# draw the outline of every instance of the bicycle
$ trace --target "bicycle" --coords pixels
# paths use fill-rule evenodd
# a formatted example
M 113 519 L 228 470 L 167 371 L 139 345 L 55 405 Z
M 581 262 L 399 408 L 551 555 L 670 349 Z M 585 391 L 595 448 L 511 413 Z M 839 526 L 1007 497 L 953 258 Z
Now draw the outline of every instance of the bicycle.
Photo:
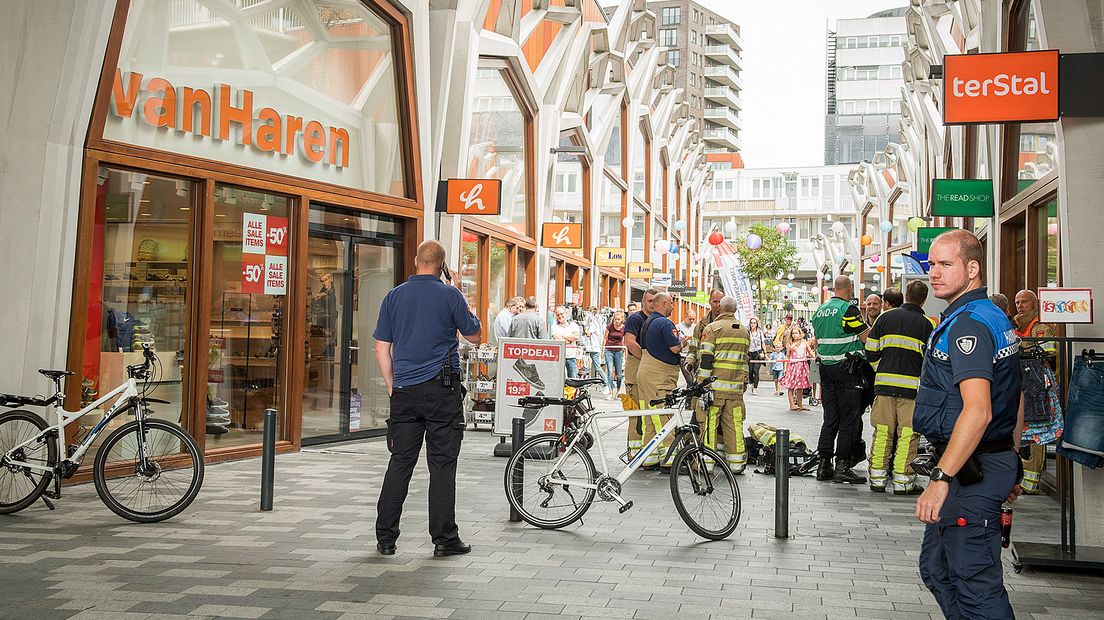
M 144 363 L 126 366 L 127 381 L 76 412 L 65 411 L 60 405 L 63 399 L 62 378 L 75 373 L 63 370 L 39 369 L 40 373 L 54 382 L 55 392 L 50 398 L 0 394 L 0 406 L 21 406 L 56 407 L 59 422 L 51 427 L 39 414 L 25 410 L 10 410 L 0 414 L 0 514 L 13 513 L 26 508 L 40 498 L 50 510 L 56 509 L 52 501 L 61 498 L 61 481 L 75 474 L 91 445 L 109 423 L 126 411 L 135 417 L 109 434 L 99 448 L 92 469 L 96 491 L 103 503 L 116 514 L 126 519 L 142 523 L 159 522 L 175 516 L 188 507 L 198 494 L 203 480 L 204 462 L 196 442 L 177 424 L 152 418 L 148 403 L 171 404 L 148 396 L 154 375 L 153 366 L 158 359 L 147 345 L 143 345 Z M 78 444 L 65 445 L 65 428 L 117 396 L 117 400 L 108 408 L 103 417 Z M 58 458 L 64 446 L 66 458 Z M 108 478 L 119 471 L 124 476 Z M 53 490 L 47 490 L 52 480 Z
M 567 381 L 567 385 L 579 390 L 574 398 L 527 397 L 518 400 L 521 407 L 563 406 L 576 423 L 565 426 L 561 433 L 545 433 L 529 438 L 507 462 L 504 478 L 505 491 L 509 503 L 528 524 L 545 529 L 558 529 L 579 521 L 596 500 L 618 503 L 621 514 L 632 508 L 633 502 L 622 498 L 622 486 L 661 445 L 668 436 L 674 436 L 673 446 L 661 460 L 661 467 L 670 462 L 670 486 L 675 506 L 680 516 L 693 531 L 708 540 L 726 539 L 737 527 L 742 512 L 737 480 L 722 455 L 702 445 L 700 428 L 684 416 L 694 400 L 701 397 L 707 407 L 713 395 L 709 387 L 714 377 L 672 392 L 650 404 L 666 408 L 643 411 L 620 411 L 596 413 L 584 386 L 601 380 Z M 604 446 L 600 439 L 593 442 L 599 452 L 600 474 L 585 445 L 588 434 L 599 439 L 598 421 L 608 419 L 627 418 L 645 413 L 649 415 L 669 415 L 670 419 L 636 455 L 623 454 L 624 469 L 614 477 L 610 475 Z M 538 516 L 538 508 L 548 512 Z M 712 517 L 716 523 L 706 523 Z

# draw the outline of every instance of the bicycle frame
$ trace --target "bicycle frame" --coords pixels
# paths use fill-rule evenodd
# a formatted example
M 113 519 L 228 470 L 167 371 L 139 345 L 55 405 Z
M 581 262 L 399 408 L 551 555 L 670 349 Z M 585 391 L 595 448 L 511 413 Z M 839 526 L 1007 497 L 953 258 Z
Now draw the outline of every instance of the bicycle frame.
M 6 465 L 13 465 L 43 472 L 53 472 L 52 467 L 12 460 L 10 456 L 13 452 L 37 442 L 43 437 L 52 435 L 57 445 L 59 455 L 65 455 L 65 427 L 118 396 L 114 403 L 105 413 L 103 417 L 89 433 L 71 456 L 60 459 L 59 463 L 64 462 L 79 463 L 97 436 L 110 421 L 116 417 L 131 404 L 138 401 L 137 380 L 132 377 L 125 382 L 90 404 L 75 412 L 69 412 L 60 407 L 54 407 L 58 417 L 58 423 L 48 427 L 27 441 L 15 446 L 7 453 L 3 455 Z M 140 420 L 144 418 L 141 407 L 135 405 L 135 417 Z

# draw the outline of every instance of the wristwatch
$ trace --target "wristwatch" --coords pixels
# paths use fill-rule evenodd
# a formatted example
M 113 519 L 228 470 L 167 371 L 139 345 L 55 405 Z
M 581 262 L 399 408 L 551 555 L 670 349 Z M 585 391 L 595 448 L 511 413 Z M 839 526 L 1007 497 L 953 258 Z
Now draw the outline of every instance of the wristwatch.
M 945 482 L 949 484 L 953 481 L 953 476 L 951 476 L 942 471 L 939 467 L 934 467 L 931 471 L 929 478 L 932 481 L 941 481 Z

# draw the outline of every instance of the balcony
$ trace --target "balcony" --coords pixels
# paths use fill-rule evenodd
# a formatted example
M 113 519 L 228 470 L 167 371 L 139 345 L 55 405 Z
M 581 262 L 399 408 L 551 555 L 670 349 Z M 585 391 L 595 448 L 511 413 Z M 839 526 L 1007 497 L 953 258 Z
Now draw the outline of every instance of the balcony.
M 743 51 L 744 47 L 744 41 L 729 24 L 719 24 L 717 25 L 707 26 L 705 31 L 708 36 L 733 46 L 738 51 Z
M 717 62 L 723 63 L 736 69 L 742 68 L 742 61 L 731 46 L 727 45 L 709 45 L 704 48 L 704 52 L 706 56 Z
M 703 115 L 705 119 L 725 126 L 734 129 L 739 129 L 740 125 L 740 120 L 738 115 L 735 110 L 726 106 L 710 106 L 705 108 Z
M 717 144 L 732 150 L 739 150 L 741 144 L 738 132 L 726 127 L 722 128 L 717 128 L 705 129 L 703 132 L 703 138 L 708 142 Z
M 742 109 L 742 104 L 739 91 L 725 86 L 711 87 L 705 89 L 705 98 L 712 101 L 737 109 Z
M 722 84 L 733 88 L 742 89 L 743 85 L 742 79 L 737 72 L 727 65 L 717 65 L 704 68 L 706 77 Z

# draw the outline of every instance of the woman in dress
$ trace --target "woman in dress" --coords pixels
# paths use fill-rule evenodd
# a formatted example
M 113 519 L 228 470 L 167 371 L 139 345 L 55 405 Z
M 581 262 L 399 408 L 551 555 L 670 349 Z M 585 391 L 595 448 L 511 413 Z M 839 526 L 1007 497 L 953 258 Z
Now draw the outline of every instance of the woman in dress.
M 810 387 L 809 378 L 809 369 L 810 349 L 803 330 L 795 324 L 790 333 L 790 340 L 787 355 L 788 362 L 781 383 L 787 390 L 791 411 L 810 411 L 802 405 L 803 390 Z

